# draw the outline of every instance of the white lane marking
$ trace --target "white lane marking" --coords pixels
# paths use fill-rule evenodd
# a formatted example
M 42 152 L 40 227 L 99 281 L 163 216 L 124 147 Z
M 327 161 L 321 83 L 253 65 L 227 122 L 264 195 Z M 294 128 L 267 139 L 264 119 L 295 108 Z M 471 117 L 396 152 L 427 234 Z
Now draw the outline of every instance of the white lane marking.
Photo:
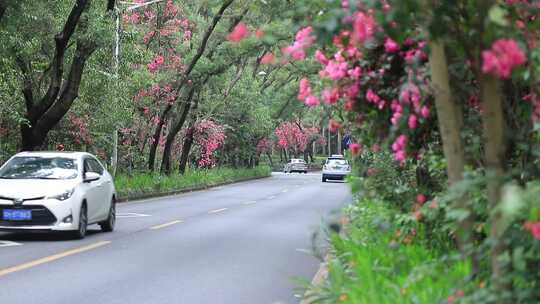
M 258 202 L 256 201 L 247 201 L 249 202 L 244 202 L 243 205 L 250 205 L 255 204 Z
M 214 191 L 217 190 L 220 190 L 224 188 L 223 186 L 219 186 L 217 187 L 213 187 L 208 190 Z
M 130 218 L 143 217 L 147 217 L 151 216 L 151 215 L 135 213 L 117 213 L 116 216 L 118 218 Z
M 207 213 L 212 214 L 213 214 L 221 212 L 228 210 L 228 208 L 222 208 L 220 209 L 212 210 Z
M 10 241 L 1 241 L 0 239 L 0 247 L 5 247 L 20 246 L 24 244 Z
M 282 193 L 284 193 L 288 192 L 288 189 L 284 189 L 283 188 Z
M 160 229 L 177 224 L 184 222 L 181 220 L 177 220 L 170 222 L 154 226 L 149 229 L 151 230 L 155 230 Z
M 269 200 L 276 198 L 276 196 L 274 195 L 272 195 L 266 198 Z

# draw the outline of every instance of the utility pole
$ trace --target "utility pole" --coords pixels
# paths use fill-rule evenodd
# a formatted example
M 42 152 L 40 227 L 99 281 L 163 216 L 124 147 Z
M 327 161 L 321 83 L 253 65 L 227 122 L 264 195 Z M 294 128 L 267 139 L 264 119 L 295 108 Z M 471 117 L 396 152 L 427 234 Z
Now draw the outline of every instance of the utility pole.
M 120 57 L 121 37 L 121 16 L 123 13 L 131 11 L 154 4 L 165 1 L 166 0 L 156 0 L 143 3 L 134 3 L 123 1 L 116 1 L 115 6 L 115 26 L 115 44 L 113 58 L 114 56 L 114 64 L 115 92 L 118 92 L 119 80 Z M 115 125 L 112 136 L 113 138 L 113 144 L 112 155 L 111 159 L 112 175 L 115 176 L 117 170 L 118 162 L 118 132 L 119 126 Z M 122 5 L 129 5 L 124 9 L 119 8 L 118 2 Z M 117 97 L 115 94 L 115 100 Z

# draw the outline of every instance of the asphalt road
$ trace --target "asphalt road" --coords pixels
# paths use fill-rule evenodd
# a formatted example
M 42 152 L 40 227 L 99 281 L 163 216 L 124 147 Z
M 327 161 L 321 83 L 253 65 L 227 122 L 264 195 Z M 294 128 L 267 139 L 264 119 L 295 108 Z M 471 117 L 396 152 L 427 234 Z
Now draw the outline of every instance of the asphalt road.
M 336 217 L 333 211 L 350 202 L 351 196 L 347 185 L 342 183 L 321 183 L 320 173 L 284 175 L 276 172 L 271 178 L 235 184 L 166 198 L 119 204 L 117 228 L 114 233 L 101 233 L 98 226 L 92 226 L 89 237 L 81 241 L 75 241 L 58 234 L 24 234 L 0 233 L 0 304 L 38 304 L 154 303 L 268 304 L 287 303 L 298 303 L 301 292 L 296 278 L 310 279 L 318 269 L 319 261 L 311 255 L 313 233 L 319 230 L 321 223 Z

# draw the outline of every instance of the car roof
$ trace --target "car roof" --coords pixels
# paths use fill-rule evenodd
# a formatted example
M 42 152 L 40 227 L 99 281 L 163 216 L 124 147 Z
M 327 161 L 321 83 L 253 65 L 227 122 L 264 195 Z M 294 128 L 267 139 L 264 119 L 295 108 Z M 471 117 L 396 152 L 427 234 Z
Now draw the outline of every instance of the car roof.
M 291 161 L 300 161 L 305 162 L 305 160 L 301 159 L 291 159 Z
M 329 157 L 327 158 L 344 158 L 344 156 L 340 154 L 334 154 Z
M 95 158 L 96 157 L 91 154 L 86 152 L 66 151 L 34 151 L 30 152 L 21 152 L 16 154 L 15 157 L 27 156 L 42 157 L 62 157 L 76 159 L 82 158 L 84 156 L 90 156 Z

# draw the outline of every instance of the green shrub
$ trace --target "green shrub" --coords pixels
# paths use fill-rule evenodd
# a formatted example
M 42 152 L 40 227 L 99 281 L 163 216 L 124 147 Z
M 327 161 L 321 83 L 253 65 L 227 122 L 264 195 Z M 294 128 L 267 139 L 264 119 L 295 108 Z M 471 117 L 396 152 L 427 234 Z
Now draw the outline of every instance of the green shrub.
M 270 168 L 266 166 L 261 166 L 253 168 L 243 168 L 235 169 L 222 167 L 210 169 L 198 169 L 187 172 L 183 175 L 175 173 L 169 176 L 152 173 L 139 173 L 131 175 L 118 175 L 115 179 L 115 184 L 119 197 L 125 197 L 129 195 L 133 195 L 180 190 L 182 189 L 194 187 L 209 186 L 225 182 L 231 182 L 253 177 L 260 177 L 269 176 L 271 172 Z
M 332 234 L 331 239 L 331 257 L 328 263 L 329 277 L 319 286 L 312 287 L 313 296 L 312 303 L 375 303 L 379 304 L 390 303 L 444 303 L 450 297 L 461 294 L 466 286 L 459 285 L 464 283 L 471 269 L 468 263 L 451 256 L 434 248 L 425 247 L 420 233 L 405 233 L 400 230 L 401 226 L 396 220 L 398 213 L 383 202 L 364 200 L 350 207 L 346 210 L 351 222 L 345 226 L 341 234 Z

